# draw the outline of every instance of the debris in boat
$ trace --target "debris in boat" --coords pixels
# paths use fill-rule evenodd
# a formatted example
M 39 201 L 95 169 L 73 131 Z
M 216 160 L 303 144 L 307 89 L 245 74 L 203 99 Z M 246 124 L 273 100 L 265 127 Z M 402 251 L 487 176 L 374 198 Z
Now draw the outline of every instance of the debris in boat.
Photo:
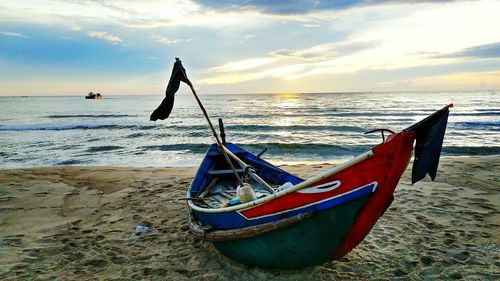
M 246 183 L 243 184 L 238 186 L 236 190 L 238 197 L 241 203 L 245 203 L 247 202 L 254 201 L 256 198 L 255 192 L 253 190 L 250 184 Z
M 276 191 L 277 192 L 285 190 L 290 188 L 294 186 L 291 182 L 287 182 L 277 188 Z

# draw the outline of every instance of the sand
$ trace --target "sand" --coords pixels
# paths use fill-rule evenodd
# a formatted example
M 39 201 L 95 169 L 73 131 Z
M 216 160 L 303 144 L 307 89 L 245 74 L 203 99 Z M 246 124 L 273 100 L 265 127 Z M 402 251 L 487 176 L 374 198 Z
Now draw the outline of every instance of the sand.
M 269 270 L 244 266 L 222 256 L 208 243 L 195 239 L 189 232 L 186 218 L 187 204 L 182 199 L 196 168 L 124 168 L 102 167 L 67 167 L 0 170 L 0 280 L 48 279 L 71 280 L 282 280 L 399 280 L 441 279 L 496 280 L 500 279 L 500 156 L 485 157 L 455 157 L 442 159 L 438 176 L 435 182 L 424 180 L 411 186 L 409 170 L 403 176 L 395 195 L 395 201 L 364 241 L 343 259 L 319 266 L 296 270 Z M 306 177 L 328 168 L 332 164 L 283 166 L 287 170 Z M 136 235 L 135 229 L 137 225 L 153 226 L 155 230 L 144 235 Z

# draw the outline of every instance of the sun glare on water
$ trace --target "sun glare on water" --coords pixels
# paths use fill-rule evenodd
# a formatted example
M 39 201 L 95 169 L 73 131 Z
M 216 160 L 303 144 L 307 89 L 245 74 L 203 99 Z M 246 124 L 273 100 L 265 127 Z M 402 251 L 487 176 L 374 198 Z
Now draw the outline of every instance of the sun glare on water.
M 295 114 L 292 114 L 293 110 L 295 110 L 303 106 L 303 103 L 301 98 L 301 94 L 297 93 L 282 93 L 273 95 L 274 99 L 273 106 L 280 109 L 290 109 L 290 114 L 281 115 L 279 116 L 275 116 L 271 122 L 273 125 L 280 126 L 291 126 L 295 125 L 300 124 L 303 120 Z

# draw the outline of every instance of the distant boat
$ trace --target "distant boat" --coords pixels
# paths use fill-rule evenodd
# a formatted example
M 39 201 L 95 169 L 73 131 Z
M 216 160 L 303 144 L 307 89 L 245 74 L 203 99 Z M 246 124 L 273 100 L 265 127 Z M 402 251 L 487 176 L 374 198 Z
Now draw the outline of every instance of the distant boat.
M 101 99 L 102 97 L 100 93 L 96 93 L 96 94 L 92 92 L 88 92 L 90 93 L 86 95 L 88 96 L 85 96 L 85 99 Z
M 261 159 L 261 153 L 255 155 L 232 143 L 214 144 L 209 148 L 187 192 L 187 199 L 190 211 L 189 222 L 191 232 L 196 236 L 212 243 L 225 256 L 248 265 L 272 268 L 299 268 L 323 263 L 343 257 L 362 241 L 393 201 L 393 193 L 412 156 L 413 144 L 416 140 L 412 182 L 420 181 L 428 172 L 433 180 L 436 172 L 449 110 L 452 105 L 448 105 L 420 122 L 398 133 L 385 129 L 378 129 L 366 133 L 381 131 L 382 143 L 353 159 L 305 180 L 291 174 Z M 241 196 L 243 187 L 248 185 L 253 189 Z M 223 152 L 229 157 L 236 167 L 229 166 Z M 239 185 L 237 179 L 241 178 L 246 183 Z M 384 137 L 384 132 L 389 132 L 388 136 Z

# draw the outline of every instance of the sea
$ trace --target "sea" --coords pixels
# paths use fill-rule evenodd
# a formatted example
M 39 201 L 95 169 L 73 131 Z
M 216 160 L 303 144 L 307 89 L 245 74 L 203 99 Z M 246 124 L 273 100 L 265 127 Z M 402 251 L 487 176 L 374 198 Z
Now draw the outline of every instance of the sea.
M 443 156 L 500 155 L 500 104 L 499 91 L 471 91 L 467 92 L 397 92 L 341 93 L 304 93 L 199 95 L 213 123 L 218 131 L 218 118 L 223 118 L 227 141 L 235 143 L 253 153 L 268 149 L 262 157 L 274 164 L 325 163 L 336 162 L 351 158 L 368 150 L 382 141 L 380 133 L 363 134 L 371 129 L 386 128 L 397 132 L 408 127 L 448 104 L 453 103 L 443 146 Z M 183 92 L 176 95 L 175 105 L 170 118 L 163 121 L 149 122 L 149 116 L 163 99 L 162 95 L 114 96 L 106 95 L 101 100 L 86 100 L 83 96 L 52 96 L 0 97 L 0 169 L 52 166 L 100 166 L 167 167 L 198 166 L 214 138 L 201 111 L 192 94 Z

